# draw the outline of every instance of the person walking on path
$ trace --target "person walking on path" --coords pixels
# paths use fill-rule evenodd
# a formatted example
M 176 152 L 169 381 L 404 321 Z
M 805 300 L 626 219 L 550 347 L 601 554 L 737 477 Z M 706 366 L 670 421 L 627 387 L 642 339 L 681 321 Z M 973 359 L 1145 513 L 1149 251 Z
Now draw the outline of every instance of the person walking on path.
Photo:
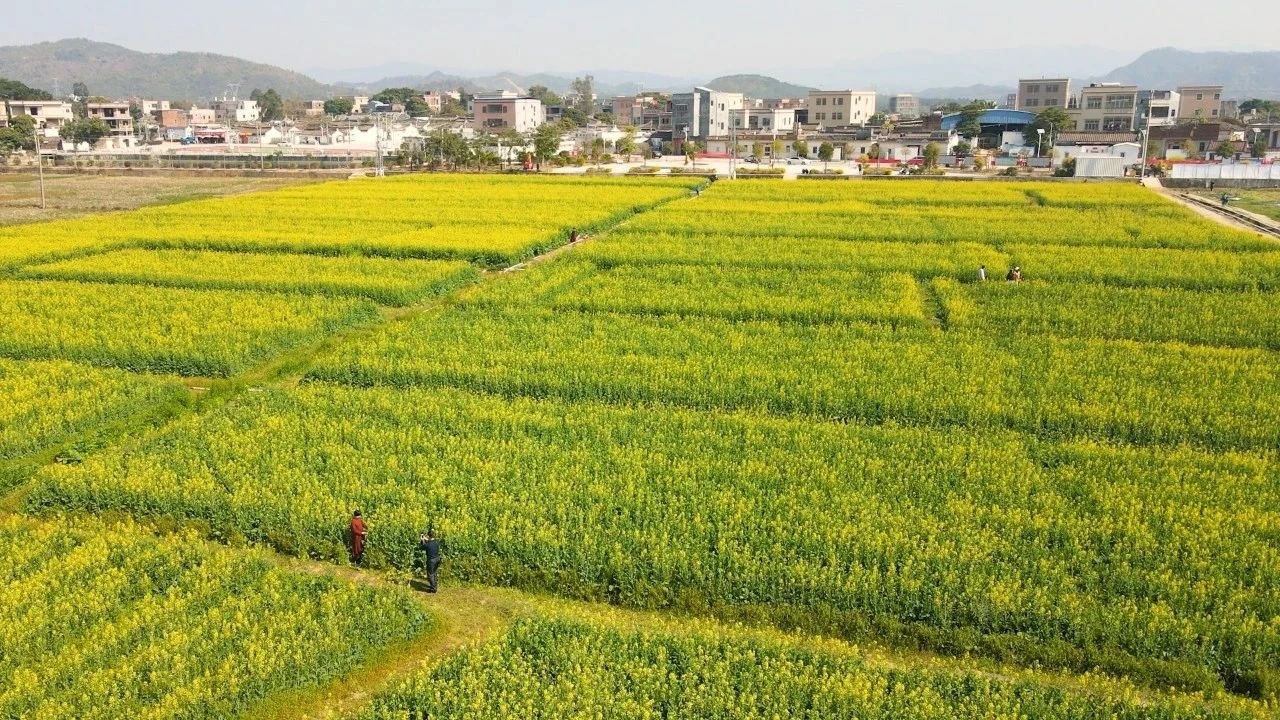
M 351 544 L 351 558 L 352 562 L 358 565 L 362 562 L 365 541 L 367 534 L 367 529 L 360 510 L 355 510 L 352 518 L 350 522 Z
M 442 561 L 440 543 L 432 529 L 425 535 L 421 536 L 420 543 L 420 549 L 425 553 L 425 567 L 427 575 L 428 587 L 427 592 L 436 593 L 438 589 L 438 572 Z
M 977 271 L 977 278 L 978 282 L 985 282 L 987 278 L 986 277 L 986 270 L 985 265 L 980 265 Z

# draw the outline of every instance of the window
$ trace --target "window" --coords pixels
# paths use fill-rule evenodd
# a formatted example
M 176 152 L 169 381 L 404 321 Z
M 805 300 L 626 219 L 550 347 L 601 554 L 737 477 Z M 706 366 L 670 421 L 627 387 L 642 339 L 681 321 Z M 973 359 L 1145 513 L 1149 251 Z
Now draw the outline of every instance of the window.
M 1059 90 L 1059 86 L 1056 84 L 1049 84 L 1045 86 L 1045 92 L 1050 93 L 1057 93 Z
M 842 97 L 838 97 L 840 98 L 836 98 L 836 102 L 834 103 L 837 105 L 841 105 L 841 107 L 844 103 L 844 98 Z
M 841 112 L 837 112 L 832 114 L 832 119 L 835 120 L 842 120 L 843 118 L 843 113 Z
M 1215 93 L 1214 96 L 1214 100 L 1220 100 L 1221 98 L 1221 94 L 1219 93 Z
M 1039 99 L 1030 99 L 1025 103 L 1029 107 L 1039 107 Z
M 1043 104 L 1047 107 L 1055 106 L 1058 105 L 1058 100 L 1055 98 L 1046 98 Z
M 1198 146 L 1199 150 L 1199 152 L 1206 152 L 1208 148 L 1207 147 L 1207 143 L 1205 142 L 1199 142 Z
M 1084 123 L 1084 131 L 1095 131 L 1099 130 L 1100 121 L 1096 120 L 1086 120 Z
M 1086 100 L 1086 109 L 1101 109 L 1102 105 L 1102 97 L 1088 97 Z
M 1196 96 L 1196 100 L 1199 101 L 1203 100 L 1203 94 L 1201 93 L 1197 93 Z
M 823 97 L 819 97 L 817 101 L 817 105 L 825 106 L 827 103 L 827 98 Z
M 1217 109 L 1212 109 L 1211 111 L 1211 115 L 1215 117 L 1219 115 L 1219 110 Z
M 1035 94 L 1040 93 L 1042 87 L 1038 84 L 1029 84 L 1027 87 L 1027 92 L 1030 94 Z
M 815 119 L 818 120 L 822 120 L 826 119 L 826 114 L 821 112 L 817 113 L 816 114 Z

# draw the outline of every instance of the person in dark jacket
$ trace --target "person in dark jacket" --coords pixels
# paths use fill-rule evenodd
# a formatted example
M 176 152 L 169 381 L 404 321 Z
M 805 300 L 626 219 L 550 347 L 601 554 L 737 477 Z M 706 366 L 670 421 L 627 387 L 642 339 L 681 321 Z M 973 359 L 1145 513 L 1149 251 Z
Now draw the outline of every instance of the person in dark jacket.
M 436 593 L 438 589 L 438 571 L 442 561 L 440 543 L 433 530 L 429 530 L 427 534 L 420 537 L 420 549 L 425 553 L 425 567 L 427 575 L 428 585 L 427 593 Z
M 358 565 L 362 562 L 365 541 L 367 534 L 367 528 L 360 511 L 356 509 L 350 522 L 351 548 L 351 558 L 352 562 Z

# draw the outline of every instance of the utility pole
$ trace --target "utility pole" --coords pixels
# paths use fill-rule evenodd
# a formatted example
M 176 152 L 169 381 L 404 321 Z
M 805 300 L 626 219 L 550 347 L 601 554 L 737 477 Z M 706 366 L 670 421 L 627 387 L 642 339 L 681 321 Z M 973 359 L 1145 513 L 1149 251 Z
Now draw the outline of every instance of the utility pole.
M 33 127 L 33 138 L 38 170 L 40 192 L 41 208 L 42 210 L 46 209 L 46 200 L 43 173 L 43 167 L 40 144 L 38 126 Z
M 736 179 L 737 136 L 736 133 L 737 126 L 731 119 L 729 125 L 730 161 L 728 178 L 731 180 Z

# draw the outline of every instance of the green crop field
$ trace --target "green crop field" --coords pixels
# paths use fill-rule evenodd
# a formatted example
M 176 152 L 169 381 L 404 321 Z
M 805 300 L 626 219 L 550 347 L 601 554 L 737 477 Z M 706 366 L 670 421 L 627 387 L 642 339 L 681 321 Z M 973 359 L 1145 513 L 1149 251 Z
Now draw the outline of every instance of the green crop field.
M 1280 691 L 1280 243 L 1205 220 L 1137 186 L 1115 184 L 723 181 L 693 193 L 699 179 L 414 176 L 330 183 L 5 229 L 0 245 L 0 546 L 15 593 L 0 615 L 0 716 L 451 718 L 455 717 L 1262 718 L 1276 713 Z M 443 589 L 425 595 L 416 543 L 429 528 L 443 538 Z M 364 562 L 352 568 L 347 520 L 359 508 L 370 527 Z M 593 237 L 560 250 L 573 228 Z

